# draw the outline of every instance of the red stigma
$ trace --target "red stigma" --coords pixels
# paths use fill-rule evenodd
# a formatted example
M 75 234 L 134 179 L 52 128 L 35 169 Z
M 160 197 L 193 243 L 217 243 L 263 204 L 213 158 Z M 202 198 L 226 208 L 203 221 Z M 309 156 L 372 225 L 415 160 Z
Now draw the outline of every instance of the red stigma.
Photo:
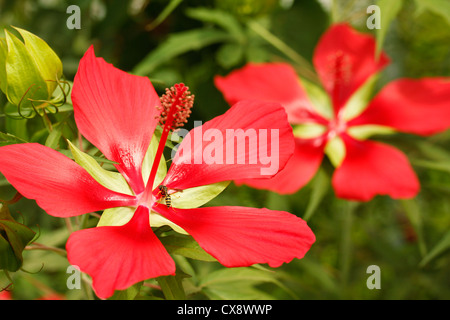
M 158 108 L 161 110 L 160 117 L 160 124 L 166 131 L 177 129 L 175 128 L 182 127 L 187 120 L 191 113 L 191 109 L 194 101 L 194 97 L 189 90 L 189 88 L 182 83 L 179 84 L 176 84 L 170 88 L 166 88 L 166 92 L 162 95 L 161 100 L 161 107 Z

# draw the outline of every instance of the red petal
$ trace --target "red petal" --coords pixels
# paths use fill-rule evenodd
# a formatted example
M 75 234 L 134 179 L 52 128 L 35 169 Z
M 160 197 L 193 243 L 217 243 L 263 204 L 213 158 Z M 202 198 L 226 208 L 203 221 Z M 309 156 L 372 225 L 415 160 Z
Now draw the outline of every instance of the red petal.
M 402 79 L 394 81 L 385 86 L 372 101 L 365 111 L 358 117 L 349 122 L 349 125 L 376 124 L 392 127 L 400 131 L 410 133 L 422 135 L 430 135 L 450 128 L 450 79 L 436 78 L 426 78 L 422 79 Z
M 308 122 L 314 122 L 325 123 L 326 121 L 319 115 L 315 111 L 300 83 L 299 79 L 293 67 L 288 64 L 282 63 L 276 63 L 254 64 L 251 63 L 238 70 L 233 71 L 228 75 L 224 77 L 216 76 L 214 80 L 216 86 L 223 94 L 227 102 L 232 105 L 242 100 L 253 99 L 266 101 L 279 102 L 285 107 L 288 114 L 289 122 L 293 124 Z
M 70 159 L 58 152 L 42 145 L 29 143 L 4 146 L 0 148 L 0 170 L 10 183 L 26 198 L 35 199 L 38 205 L 51 215 L 61 217 L 73 216 L 119 206 L 132 206 L 137 202 L 135 197 L 117 193 L 105 188 L 98 183 L 80 166 Z
M 108 298 L 117 290 L 123 290 L 140 281 L 160 276 L 175 274 L 175 266 L 174 262 L 150 227 L 149 222 L 149 213 L 148 208 L 140 206 L 136 211 L 132 219 L 125 226 L 106 226 L 86 229 L 72 233 L 67 242 L 68 259 L 71 264 L 77 266 L 84 272 L 89 274 L 93 279 L 93 287 L 97 295 L 101 298 Z
M 332 181 L 333 186 L 338 197 L 352 200 L 369 201 L 376 195 L 388 195 L 395 199 L 404 198 L 413 198 L 419 191 L 420 187 L 419 182 L 406 156 L 401 152 L 395 148 L 381 143 L 370 141 L 358 141 L 345 135 L 344 140 L 346 147 L 346 156 L 340 167 L 336 169 Z
M 372 36 L 355 31 L 347 24 L 338 24 L 331 27 L 321 38 L 315 50 L 313 61 L 317 72 L 325 89 L 331 95 L 336 115 L 351 95 L 374 74 L 379 71 L 390 62 L 388 58 L 383 52 L 377 61 L 375 58 L 375 51 L 376 43 Z
M 283 169 L 275 177 L 268 179 L 257 179 L 236 181 L 237 184 L 245 184 L 254 188 L 269 190 L 282 194 L 291 194 L 296 192 L 308 183 L 315 174 L 320 166 L 324 155 L 324 145 L 320 139 L 302 139 L 296 138 L 296 145 L 294 154 Z
M 176 189 L 183 189 L 224 181 L 251 178 L 271 177 L 284 167 L 294 151 L 294 140 L 291 127 L 287 121 L 287 117 L 283 107 L 276 103 L 246 100 L 237 103 L 224 114 L 190 131 L 181 144 L 165 179 L 165 186 Z M 234 132 L 237 136 L 238 131 L 251 135 L 250 139 L 241 138 L 234 139 Z M 208 157 L 210 154 L 217 158 Z M 213 138 L 207 136 L 211 133 Z M 213 149 L 217 152 L 209 152 Z
M 120 163 L 117 167 L 125 177 L 136 193 L 140 193 L 144 188 L 141 172 L 141 165 L 158 120 L 154 118 L 159 114 L 155 107 L 160 105 L 159 97 L 148 78 L 132 75 L 118 69 L 107 63 L 101 58 L 96 58 L 92 46 L 81 60 L 73 85 L 72 96 L 75 118 L 77 125 L 82 134 L 92 143 L 101 150 L 108 159 Z
M 199 244 L 203 249 L 213 256 L 222 264 L 227 267 L 237 267 L 248 266 L 259 263 L 267 263 L 272 267 L 277 267 L 285 262 L 289 262 L 294 258 L 302 258 L 310 248 L 315 240 L 315 236 L 305 221 L 287 212 L 241 207 L 216 207 L 189 209 L 168 208 L 164 206 L 159 206 L 155 208 L 165 217 L 186 230 Z

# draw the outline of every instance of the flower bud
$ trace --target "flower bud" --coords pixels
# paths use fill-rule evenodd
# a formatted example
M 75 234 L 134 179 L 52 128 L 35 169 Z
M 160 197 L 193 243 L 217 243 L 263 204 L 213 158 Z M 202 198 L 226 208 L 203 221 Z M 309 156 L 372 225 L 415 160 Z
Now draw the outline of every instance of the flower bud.
M 26 117 L 34 116 L 36 112 L 42 114 L 43 110 L 50 105 L 54 106 L 54 102 L 52 98 L 53 93 L 60 82 L 59 81 L 62 75 L 62 62 L 56 54 L 48 45 L 45 41 L 29 32 L 19 28 L 15 28 L 20 34 L 23 39 L 23 42 L 13 34 L 5 29 L 5 38 L 0 39 L 0 88 L 5 94 L 8 100 L 12 105 L 17 106 L 20 115 Z

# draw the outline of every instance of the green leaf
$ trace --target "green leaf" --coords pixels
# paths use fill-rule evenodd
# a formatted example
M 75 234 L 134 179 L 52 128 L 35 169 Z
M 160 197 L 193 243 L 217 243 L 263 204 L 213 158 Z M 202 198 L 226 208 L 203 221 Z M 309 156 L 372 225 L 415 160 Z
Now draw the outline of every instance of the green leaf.
M 142 282 L 139 282 L 124 290 L 118 290 L 114 292 L 113 296 L 108 299 L 109 300 L 134 300 L 138 295 L 140 291 L 141 285 L 142 287 Z
M 0 269 L 5 269 L 12 272 L 16 271 L 22 266 L 23 262 L 22 253 L 25 247 L 35 236 L 35 232 L 28 228 L 28 227 L 13 220 L 8 209 L 4 204 L 0 203 Z
M 120 173 L 114 172 L 109 171 L 102 168 L 96 160 L 89 155 L 81 151 L 76 147 L 68 140 L 69 147 L 76 162 L 81 166 L 99 183 L 105 187 L 116 192 L 131 195 L 133 195 L 133 192 L 129 186 L 125 179 Z
M 437 161 L 421 160 L 411 160 L 412 164 L 416 166 L 439 171 L 450 173 L 450 163 L 448 162 L 440 161 L 442 162 Z
M 163 237 L 160 240 L 166 249 L 170 254 L 174 254 L 197 260 L 206 261 L 216 261 L 216 259 L 203 250 L 195 240 L 191 236 L 175 235 Z
M 407 216 L 418 236 L 418 243 L 420 252 L 423 258 L 427 254 L 427 250 L 423 230 L 423 223 L 421 211 L 417 202 L 416 199 L 411 199 L 407 200 L 399 200 Z
M 154 29 L 162 23 L 178 6 L 183 0 L 171 0 L 167 5 L 161 12 L 150 24 L 146 26 L 146 31 L 150 31 Z
M 11 144 L 26 143 L 27 141 L 15 136 L 8 133 L 4 133 L 0 132 L 0 146 L 10 145 Z
M 272 297 L 266 293 L 258 290 L 254 286 L 265 283 L 273 283 L 281 287 L 284 287 L 275 277 L 274 272 L 265 271 L 253 268 L 225 268 L 210 273 L 204 276 L 200 281 L 199 286 L 204 293 L 213 299 L 246 299 L 250 300 L 255 299 L 271 299 Z
M 231 68 L 239 64 L 242 60 L 244 56 L 244 48 L 242 44 L 238 43 L 226 43 L 221 46 L 218 50 L 216 54 L 216 58 L 219 65 L 225 68 Z
M 376 57 L 378 57 L 381 52 L 386 35 L 389 30 L 389 27 L 391 23 L 395 18 L 400 11 L 403 5 L 403 0 L 397 0 L 393 1 L 391 0 L 380 0 L 376 3 L 380 9 L 381 14 L 381 18 L 380 29 L 376 29 Z
M 59 143 L 61 136 L 62 138 L 62 133 L 63 125 L 60 123 L 59 123 L 52 126 L 52 130 L 48 136 L 46 140 L 45 145 L 46 146 L 53 149 L 57 149 L 59 147 Z
M 416 6 L 416 14 L 418 15 L 422 13 L 423 11 L 428 10 L 436 14 L 441 16 L 446 19 L 447 23 L 449 23 L 450 25 L 450 2 L 446 0 L 415 0 Z
M 242 42 L 244 38 L 244 31 L 239 21 L 231 14 L 225 11 L 217 9 L 210 9 L 202 7 L 195 8 L 188 8 L 186 13 L 189 17 L 208 23 L 212 23 L 217 25 L 225 30 L 229 33 L 233 35 L 239 42 Z
M 5 117 L 5 126 L 6 132 L 24 140 L 28 141 L 29 137 L 27 125 L 28 123 L 28 119 L 24 119 L 22 118 L 18 119 L 14 119 L 10 117 Z M 8 102 L 7 103 L 8 105 L 12 105 Z
M 311 191 L 310 199 L 307 206 L 303 219 L 306 221 L 308 221 L 316 211 L 319 205 L 325 196 L 330 186 L 330 179 L 322 168 L 320 168 L 313 179 L 311 183 L 312 193 Z
M 136 75 L 148 75 L 159 66 L 182 54 L 186 53 L 193 50 L 197 50 L 216 43 L 228 41 L 233 38 L 228 33 L 220 30 L 209 29 L 205 29 L 195 29 L 173 34 L 169 36 L 169 38 L 153 51 L 144 58 L 133 70 Z
M 175 276 L 167 276 L 159 277 L 155 280 L 157 280 L 163 292 L 166 299 L 169 300 L 186 300 L 186 295 L 182 283 L 182 281 L 186 276 L 183 272 L 177 271 Z
M 447 250 L 450 249 L 450 231 L 447 231 L 442 238 L 430 251 L 422 260 L 419 265 L 420 267 L 424 267 L 425 266 L 431 261 L 438 256 Z

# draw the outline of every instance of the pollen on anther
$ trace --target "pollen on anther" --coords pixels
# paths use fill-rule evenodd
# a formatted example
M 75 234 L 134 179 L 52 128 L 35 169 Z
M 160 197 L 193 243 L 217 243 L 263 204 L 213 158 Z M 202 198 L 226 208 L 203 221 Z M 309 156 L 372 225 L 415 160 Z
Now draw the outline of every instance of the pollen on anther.
M 161 98 L 161 107 L 157 108 L 161 111 L 159 118 L 161 126 L 165 128 L 165 130 L 173 130 L 184 125 L 191 113 L 191 109 L 193 105 L 194 99 L 194 95 L 190 92 L 188 87 L 181 83 L 180 84 L 176 84 L 170 88 L 166 88 L 165 93 Z

